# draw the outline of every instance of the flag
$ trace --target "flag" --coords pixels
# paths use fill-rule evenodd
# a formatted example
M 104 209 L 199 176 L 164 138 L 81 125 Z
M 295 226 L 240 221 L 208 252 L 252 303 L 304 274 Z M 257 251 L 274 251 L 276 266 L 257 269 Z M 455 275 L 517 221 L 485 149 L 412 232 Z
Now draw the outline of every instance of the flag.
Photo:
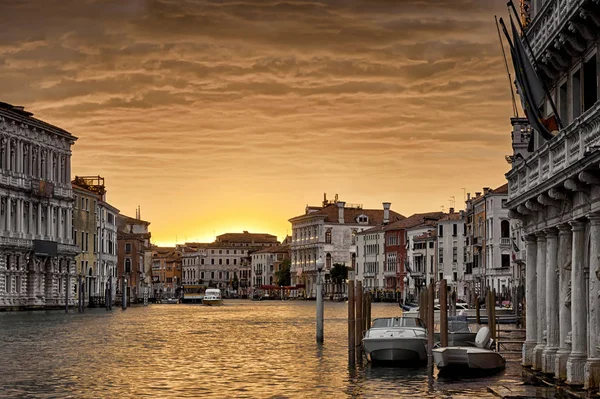
M 514 252 L 520 252 L 520 250 L 515 241 L 514 236 L 512 240 L 512 243 Z
M 546 93 L 540 79 L 527 55 L 521 39 L 511 16 L 510 18 L 511 27 L 513 39 L 512 43 L 502 20 L 500 20 L 509 43 L 516 77 L 517 91 L 520 97 L 525 114 L 531 126 L 546 140 L 551 140 L 554 136 L 550 131 L 558 130 L 558 124 L 555 116 L 546 119 L 542 117 L 540 110 L 544 104 Z M 531 145 L 533 140 L 530 140 L 530 150 L 532 150 Z

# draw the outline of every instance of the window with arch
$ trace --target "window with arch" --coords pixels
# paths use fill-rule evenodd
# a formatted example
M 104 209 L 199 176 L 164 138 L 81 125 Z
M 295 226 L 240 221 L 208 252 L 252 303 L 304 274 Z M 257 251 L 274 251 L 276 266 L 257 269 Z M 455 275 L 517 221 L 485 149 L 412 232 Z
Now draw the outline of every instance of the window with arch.
M 130 258 L 126 258 L 125 261 L 125 273 L 131 273 L 131 260 Z
M 328 253 L 326 256 L 326 263 L 325 265 L 327 270 L 331 269 L 332 265 L 332 258 L 331 254 Z

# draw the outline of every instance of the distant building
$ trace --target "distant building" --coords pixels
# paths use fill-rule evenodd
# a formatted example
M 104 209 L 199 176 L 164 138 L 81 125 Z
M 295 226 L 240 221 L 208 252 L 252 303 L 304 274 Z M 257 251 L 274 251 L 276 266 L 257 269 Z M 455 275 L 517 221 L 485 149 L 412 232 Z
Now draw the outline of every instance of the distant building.
M 278 285 L 278 271 L 282 263 L 287 259 L 289 259 L 289 245 L 279 245 L 277 246 L 264 248 L 251 254 L 252 261 L 251 264 L 252 268 L 251 277 L 253 291 L 259 291 L 263 289 L 263 286 L 270 285 Z
M 89 304 L 90 298 L 97 293 L 92 282 L 96 276 L 97 254 L 97 206 L 98 196 L 96 193 L 73 182 L 72 186 L 74 195 L 73 218 L 73 229 L 72 234 L 73 240 L 73 244 L 78 246 L 80 251 L 76 257 L 76 269 L 78 275 L 85 279 L 85 283 L 84 292 L 77 292 L 77 297 L 83 295 L 85 305 Z
M 437 274 L 433 275 L 433 280 L 437 282 L 446 279 L 448 287 L 456 292 L 458 298 L 463 299 L 467 299 L 467 289 L 464 279 L 464 275 L 467 256 L 466 247 L 466 225 L 464 211 L 455 212 L 454 208 L 450 208 L 450 212 L 438 221 L 437 226 Z M 430 277 L 428 281 L 432 281 Z
M 383 209 L 363 209 L 362 205 L 351 205 L 339 200 L 328 201 L 325 195 L 322 206 L 307 206 L 304 214 L 290 219 L 292 226 L 291 265 L 292 285 L 305 286 L 305 295 L 309 297 L 316 297 L 316 280 L 317 276 L 316 261 L 321 257 L 324 262 L 324 272 L 327 276 L 335 263 L 343 264 L 355 271 L 356 255 L 356 240 L 357 234 L 372 227 L 401 220 L 405 217 L 390 210 L 390 203 L 383 203 Z
M 76 273 L 75 258 L 80 251 L 73 243 L 72 232 L 73 208 L 73 192 L 70 181 L 71 165 L 71 147 L 77 139 L 67 131 L 37 119 L 23 108 L 0 102 L 0 310 L 65 307 L 65 302 L 74 305 L 75 277 Z
M 150 277 L 147 273 L 147 256 L 148 252 L 152 252 L 150 240 L 151 236 L 149 229 L 150 222 L 140 219 L 139 208 L 135 219 L 124 215 L 118 215 L 117 220 L 118 231 L 117 236 L 118 243 L 117 260 L 117 277 L 120 279 L 117 285 L 120 295 L 123 289 L 127 289 L 127 299 L 132 302 L 137 302 L 143 299 L 144 292 L 148 292 L 150 297 L 151 287 Z M 174 273 L 178 278 L 177 282 L 181 285 L 181 267 L 179 264 L 179 271 Z M 125 280 L 125 286 L 122 285 Z
M 153 296 L 158 299 L 165 298 L 180 297 L 183 284 L 182 281 L 182 255 L 181 250 L 175 247 L 164 247 L 152 246 L 152 287 L 154 291 Z

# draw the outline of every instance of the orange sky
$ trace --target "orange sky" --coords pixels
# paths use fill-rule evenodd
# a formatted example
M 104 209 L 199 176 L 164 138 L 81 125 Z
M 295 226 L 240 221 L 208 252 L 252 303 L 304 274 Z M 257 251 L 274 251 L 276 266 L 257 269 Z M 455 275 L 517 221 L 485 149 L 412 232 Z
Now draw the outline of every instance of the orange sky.
M 125 1 L 36 1 L 2 2 L 3 33 L 0 37 L 0 101 L 26 106 L 35 116 L 72 132 L 79 139 L 73 149 L 72 174 L 105 176 L 109 202 L 131 217 L 139 203 L 143 218 L 150 221 L 154 243 L 165 244 L 195 240 L 212 241 L 215 234 L 238 231 L 267 232 L 282 238 L 290 229 L 289 218 L 303 213 L 306 204 L 320 204 L 324 192 L 348 202 L 380 209 L 382 201 L 391 201 L 393 209 L 405 215 L 448 208 L 453 195 L 458 209 L 464 207 L 463 187 L 469 193 L 503 184 L 508 166 L 503 157 L 510 153 L 510 97 L 493 16 L 506 14 L 505 0 L 351 0 Z

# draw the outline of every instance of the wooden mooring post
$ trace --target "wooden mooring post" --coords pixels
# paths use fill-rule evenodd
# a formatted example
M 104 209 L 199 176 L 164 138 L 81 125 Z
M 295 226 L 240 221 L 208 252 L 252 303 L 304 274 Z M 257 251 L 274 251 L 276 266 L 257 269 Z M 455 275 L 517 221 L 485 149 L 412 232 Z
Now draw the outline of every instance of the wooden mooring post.
M 447 298 L 448 294 L 447 289 L 447 279 L 441 279 L 439 286 L 439 292 L 440 314 L 440 341 L 442 347 L 448 347 L 448 313 Z
M 350 279 L 348 281 L 348 358 L 350 367 L 355 365 L 355 324 L 354 287 L 354 281 Z
M 475 295 L 475 302 L 476 318 L 476 322 L 477 324 L 481 324 L 481 319 L 480 308 L 479 297 L 476 293 Z
M 362 281 L 356 281 L 355 309 L 355 351 L 356 361 L 361 364 L 362 358 L 362 339 L 363 317 L 363 302 Z
M 432 353 L 434 337 L 434 305 L 435 287 L 434 283 L 430 283 L 430 284 L 426 292 L 427 298 L 427 324 L 426 322 L 428 336 L 427 347 L 427 362 L 428 374 L 430 381 L 433 377 L 433 357 Z

